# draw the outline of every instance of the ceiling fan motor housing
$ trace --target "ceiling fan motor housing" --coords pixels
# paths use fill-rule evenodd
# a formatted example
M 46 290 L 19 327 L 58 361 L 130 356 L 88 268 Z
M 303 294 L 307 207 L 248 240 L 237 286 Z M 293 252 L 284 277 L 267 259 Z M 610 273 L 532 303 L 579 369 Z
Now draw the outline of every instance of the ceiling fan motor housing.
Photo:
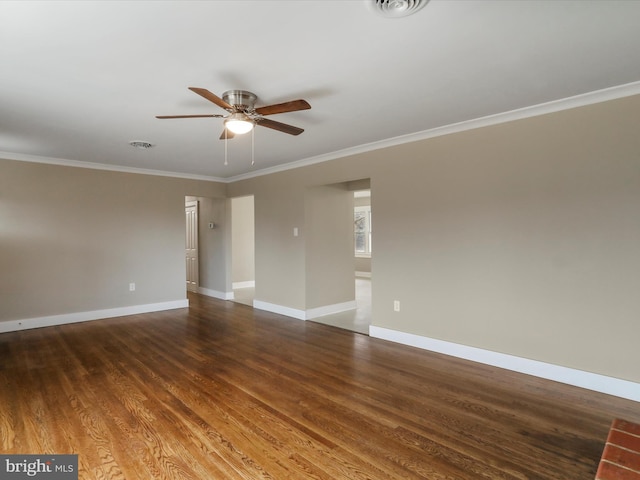
M 243 111 L 253 111 L 255 107 L 255 103 L 257 99 L 257 96 L 251 92 L 242 90 L 230 90 L 223 93 L 222 99 L 237 109 Z

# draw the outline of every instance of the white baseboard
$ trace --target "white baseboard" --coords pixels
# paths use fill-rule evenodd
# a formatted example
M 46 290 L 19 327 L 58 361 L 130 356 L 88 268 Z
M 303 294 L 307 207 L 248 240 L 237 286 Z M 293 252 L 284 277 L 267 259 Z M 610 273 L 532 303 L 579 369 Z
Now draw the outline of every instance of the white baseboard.
M 309 320 L 327 315 L 338 313 L 351 310 L 355 310 L 357 307 L 356 300 L 345 302 L 337 304 L 329 305 L 324 306 L 306 310 L 305 315 L 305 319 Z
M 257 309 L 279 314 L 294 318 L 300 320 L 306 320 L 306 315 L 304 310 L 295 309 L 288 307 L 270 303 L 259 300 L 254 299 L 253 303 L 253 307 Z
M 214 290 L 201 287 L 198 287 L 198 293 L 207 296 L 219 299 L 226 300 L 234 300 L 234 292 L 222 292 Z
M 247 288 L 254 288 L 255 286 L 255 281 L 243 281 L 241 282 L 233 282 L 232 284 L 232 288 L 234 289 Z
M 253 300 L 253 306 L 254 308 L 291 317 L 300 320 L 308 320 L 319 317 L 332 314 L 355 309 L 357 308 L 355 300 L 338 304 L 324 306 L 307 310 L 302 310 L 257 300 Z
M 0 322 L 0 333 L 67 324 L 111 318 L 130 315 L 175 309 L 188 307 L 189 303 L 188 299 L 182 299 L 173 301 L 99 310 L 56 315 L 15 320 Z
M 640 402 L 640 384 L 615 378 L 556 365 L 468 346 L 388 329 L 371 325 L 369 329 L 370 336 L 395 342 L 468 360 L 531 375 L 623 398 Z

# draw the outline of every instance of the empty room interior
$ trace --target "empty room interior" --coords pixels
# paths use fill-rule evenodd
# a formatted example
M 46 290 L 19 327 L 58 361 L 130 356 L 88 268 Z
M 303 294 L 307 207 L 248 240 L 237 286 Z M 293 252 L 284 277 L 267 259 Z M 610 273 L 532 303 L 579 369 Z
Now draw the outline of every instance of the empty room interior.
M 92 479 L 640 479 L 640 41 L 640 1 L 514 1 L 472 0 L 228 1 L 194 2 L 0 2 L 0 328 L 0 478 L 12 478 L 8 467 L 28 456 L 76 455 L 78 465 L 68 478 Z M 633 438 L 629 448 L 612 444 L 616 435 Z

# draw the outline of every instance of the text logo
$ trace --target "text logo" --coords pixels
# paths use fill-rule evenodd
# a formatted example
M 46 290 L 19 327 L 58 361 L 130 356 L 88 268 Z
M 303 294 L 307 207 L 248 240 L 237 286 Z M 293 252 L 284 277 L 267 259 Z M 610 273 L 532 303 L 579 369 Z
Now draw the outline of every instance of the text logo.
M 8 480 L 30 479 L 53 480 L 78 480 L 78 455 L 59 455 L 0 455 L 0 478 Z

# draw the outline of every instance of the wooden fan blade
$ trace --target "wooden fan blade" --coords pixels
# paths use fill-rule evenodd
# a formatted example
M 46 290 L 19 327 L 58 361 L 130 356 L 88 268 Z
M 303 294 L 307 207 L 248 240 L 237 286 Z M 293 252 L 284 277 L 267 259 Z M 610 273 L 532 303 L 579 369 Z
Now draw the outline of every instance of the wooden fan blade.
M 279 122 L 268 119 L 262 118 L 257 121 L 257 125 L 259 125 L 276 130 L 292 135 L 298 135 L 305 131 L 301 128 Z
M 224 128 L 222 133 L 220 137 L 220 140 L 230 139 L 234 138 L 235 134 L 226 128 Z
M 222 108 L 226 110 L 232 110 L 232 106 L 225 101 L 208 90 L 203 88 L 193 87 L 189 87 L 190 90 L 194 92 L 215 104 Z
M 198 114 L 194 115 L 184 115 L 162 116 L 156 116 L 156 118 L 161 119 L 166 119 L 187 118 L 222 118 L 223 116 L 224 115 L 212 114 L 203 114 L 201 115 Z
M 311 107 L 309 103 L 302 99 L 261 107 L 255 109 L 256 113 L 263 115 L 269 115 L 288 112 L 310 109 Z

